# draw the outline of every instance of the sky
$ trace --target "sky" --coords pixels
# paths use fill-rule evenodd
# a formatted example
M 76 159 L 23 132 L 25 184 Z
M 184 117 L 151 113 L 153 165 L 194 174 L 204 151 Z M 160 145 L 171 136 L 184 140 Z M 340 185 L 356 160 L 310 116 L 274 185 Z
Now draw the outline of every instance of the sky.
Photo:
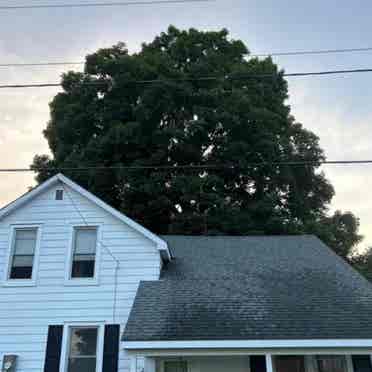
M 120 41 L 125 42 L 131 52 L 138 50 L 142 42 L 151 40 L 171 24 L 183 29 L 192 27 L 204 30 L 228 29 L 232 38 L 243 40 L 252 54 L 325 49 L 372 47 L 372 24 L 370 20 L 372 2 L 365 0 L 294 1 L 286 0 L 218 0 L 204 3 L 137 5 L 127 7 L 0 10 L 0 63 L 28 63 L 84 60 L 85 55 L 103 47 L 108 47 Z M 372 73 L 319 77 L 298 77 L 289 79 L 289 103 L 296 119 L 319 136 L 321 145 L 329 160 L 372 159 L 372 83 Z M 49 103 L 59 88 L 0 90 L 0 168 L 29 167 L 35 154 L 48 153 L 48 146 L 42 134 L 49 117 Z M 372 187 L 372 165 L 323 166 L 324 172 L 335 188 L 336 194 L 332 202 L 331 211 L 337 209 L 354 212 L 360 219 L 360 231 L 365 237 L 360 250 L 372 245 L 372 201 L 369 197 L 369 192 Z M 274 57 L 274 61 L 287 72 L 295 72 L 363 68 L 372 68 L 372 51 L 360 53 Z M 13 84 L 51 82 L 58 82 L 62 73 L 77 66 L 27 67 L 0 68 L 0 84 Z M 0 178 L 0 206 L 10 202 L 34 184 L 33 173 L 1 173 Z M 0 5 L 93 2 L 97 0 L 2 0 Z

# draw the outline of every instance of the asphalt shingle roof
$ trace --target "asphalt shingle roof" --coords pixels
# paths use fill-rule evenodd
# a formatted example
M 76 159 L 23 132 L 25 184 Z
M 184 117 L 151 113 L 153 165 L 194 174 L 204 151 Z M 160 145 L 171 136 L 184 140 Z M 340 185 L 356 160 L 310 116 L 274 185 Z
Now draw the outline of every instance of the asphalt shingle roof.
M 126 341 L 195 340 L 309 339 L 351 339 L 372 338 L 372 285 L 355 271 L 314 236 L 207 237 L 164 236 L 176 258 L 163 269 L 160 281 L 141 282 L 129 318 L 123 337 Z

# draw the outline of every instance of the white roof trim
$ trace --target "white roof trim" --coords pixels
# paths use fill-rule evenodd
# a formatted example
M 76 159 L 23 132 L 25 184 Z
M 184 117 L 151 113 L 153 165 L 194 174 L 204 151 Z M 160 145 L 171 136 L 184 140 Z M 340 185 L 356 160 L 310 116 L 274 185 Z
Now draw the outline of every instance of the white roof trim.
M 165 349 L 169 350 L 174 349 L 224 349 L 228 348 L 235 349 L 240 349 L 244 348 L 257 349 L 288 348 L 340 348 L 344 347 L 357 348 L 372 347 L 372 339 L 310 339 L 308 340 L 221 340 L 199 341 L 122 341 L 121 344 L 122 348 L 128 350 L 142 350 L 155 349 L 160 350 Z
M 171 259 L 171 255 L 166 242 L 139 224 L 113 208 L 106 203 L 62 174 L 59 173 L 24 195 L 14 201 L 2 209 L 0 209 L 0 220 L 44 191 L 56 183 L 61 182 L 63 183 L 72 189 L 100 207 L 147 238 L 154 242 L 161 254 L 165 253 L 168 259 Z

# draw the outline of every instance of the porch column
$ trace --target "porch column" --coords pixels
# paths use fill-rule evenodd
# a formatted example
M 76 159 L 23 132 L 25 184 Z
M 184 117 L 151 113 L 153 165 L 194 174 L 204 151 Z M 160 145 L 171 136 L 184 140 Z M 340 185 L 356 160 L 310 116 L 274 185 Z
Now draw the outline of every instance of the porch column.
M 131 355 L 130 358 L 130 372 L 137 372 L 137 356 L 135 355 Z
M 273 372 L 273 367 L 272 356 L 271 354 L 267 354 L 265 355 L 266 363 L 266 372 Z
M 155 358 L 145 357 L 144 360 L 144 372 L 156 372 L 156 363 Z
M 354 372 L 354 370 L 352 360 L 352 356 L 350 355 L 346 355 L 347 369 L 348 372 Z

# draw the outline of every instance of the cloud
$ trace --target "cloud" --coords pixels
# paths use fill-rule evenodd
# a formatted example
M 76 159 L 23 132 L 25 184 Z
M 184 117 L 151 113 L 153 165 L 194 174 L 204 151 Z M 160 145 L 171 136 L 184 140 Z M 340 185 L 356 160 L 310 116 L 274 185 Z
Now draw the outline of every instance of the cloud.
M 2 89 L 0 99 L 0 162 L 1 168 L 24 168 L 29 167 L 35 153 L 48 153 L 48 147 L 42 133 L 49 116 L 48 103 L 57 92 L 56 88 L 32 89 Z M 10 202 L 28 189 L 34 182 L 32 173 L 10 173 L 1 175 L 0 190 L 0 206 Z M 51 70 L 42 72 L 38 68 L 26 69 L 13 68 L 9 69 L 0 69 L 0 80 L 2 84 L 15 83 L 50 81 L 59 81 L 58 72 Z M 25 62 L 13 54 L 5 53 L 0 44 L 0 53 L 3 61 Z
M 320 145 L 324 149 L 328 160 L 347 160 L 372 159 L 372 148 L 370 142 L 372 131 L 372 115 L 364 118 L 359 118 L 352 114 L 342 102 L 338 105 L 331 106 L 326 104 L 326 99 L 320 95 L 314 96 L 314 90 L 305 82 L 295 82 L 290 85 L 291 97 L 290 101 L 292 112 L 298 121 L 303 123 L 305 127 L 315 132 L 320 138 Z M 344 211 L 350 211 L 360 218 L 361 226 L 360 231 L 366 237 L 359 248 L 363 249 L 367 246 L 372 246 L 372 199 L 368 198 L 372 184 L 372 165 L 357 165 L 326 165 L 322 167 L 326 175 L 335 188 L 336 194 L 332 202 L 331 210 L 340 209 Z

